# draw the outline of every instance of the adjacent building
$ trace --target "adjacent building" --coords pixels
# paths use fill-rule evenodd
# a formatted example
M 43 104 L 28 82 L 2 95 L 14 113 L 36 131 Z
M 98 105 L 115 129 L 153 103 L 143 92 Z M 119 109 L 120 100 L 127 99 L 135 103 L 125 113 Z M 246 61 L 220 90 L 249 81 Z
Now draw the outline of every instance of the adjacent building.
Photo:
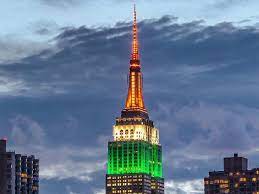
M 6 171 L 7 166 L 6 155 L 6 141 L 2 140 L 0 140 L 0 194 L 6 194 L 7 187 L 6 180 L 7 182 L 6 178 L 7 180 Z
M 114 140 L 108 143 L 108 161 L 106 181 L 106 194 L 117 194 L 121 193 L 128 194 L 164 194 L 164 182 L 162 168 L 162 147 L 159 142 L 159 130 L 155 127 L 153 122 L 149 117 L 148 112 L 144 105 L 142 75 L 140 61 L 137 23 L 136 14 L 136 10 L 134 7 L 133 39 L 132 46 L 132 53 L 130 62 L 128 83 L 129 81 L 128 93 L 124 109 L 122 111 L 120 117 L 116 119 L 116 122 L 113 128 L 113 136 Z
M 37 159 L 33 156 L 29 156 L 18 154 L 14 152 L 6 152 L 6 140 L 2 139 L 0 142 L 0 194 L 39 194 L 39 159 Z
M 233 194 L 259 194 L 259 168 L 255 168 L 250 170 L 248 168 L 248 162 L 247 158 L 239 157 L 238 154 L 234 154 L 234 157 L 224 158 L 224 171 L 217 171 L 209 172 L 209 177 L 204 178 L 205 194 L 226 194 L 224 193 Z

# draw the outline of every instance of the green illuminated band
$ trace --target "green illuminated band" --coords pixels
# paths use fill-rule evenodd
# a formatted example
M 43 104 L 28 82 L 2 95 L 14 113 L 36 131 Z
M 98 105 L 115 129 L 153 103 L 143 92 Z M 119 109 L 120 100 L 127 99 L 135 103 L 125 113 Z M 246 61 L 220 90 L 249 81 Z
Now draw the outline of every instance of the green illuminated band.
M 160 145 L 152 144 L 148 142 L 144 141 L 126 141 L 122 142 L 109 142 L 108 151 L 108 175 L 122 174 L 126 174 L 143 173 L 148 174 L 155 178 L 163 178 L 162 167 L 162 149 Z

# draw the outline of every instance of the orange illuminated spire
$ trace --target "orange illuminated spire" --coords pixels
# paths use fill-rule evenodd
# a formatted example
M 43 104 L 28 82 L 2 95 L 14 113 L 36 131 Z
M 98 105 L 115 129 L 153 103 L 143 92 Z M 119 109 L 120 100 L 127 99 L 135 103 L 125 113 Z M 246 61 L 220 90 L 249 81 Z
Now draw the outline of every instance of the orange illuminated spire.
M 134 61 L 139 60 L 139 50 L 138 35 L 137 20 L 136 6 L 134 4 L 134 14 L 133 29 L 133 36 L 132 49 L 132 53 L 131 60 Z
M 143 86 L 141 68 L 140 64 L 139 49 L 138 34 L 137 21 L 136 8 L 134 4 L 134 15 L 133 30 L 132 51 L 130 63 L 129 82 L 128 93 L 125 107 L 123 111 L 122 112 L 122 116 L 125 117 L 143 117 L 148 118 L 148 116 L 147 112 L 145 108 L 143 96 Z

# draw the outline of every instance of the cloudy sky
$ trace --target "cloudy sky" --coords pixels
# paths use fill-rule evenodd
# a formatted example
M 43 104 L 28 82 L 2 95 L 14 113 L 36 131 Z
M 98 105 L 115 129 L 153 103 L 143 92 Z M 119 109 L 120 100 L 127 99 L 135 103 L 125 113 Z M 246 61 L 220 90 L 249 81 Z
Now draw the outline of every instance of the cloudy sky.
M 9 149 L 19 153 L 34 154 L 40 158 L 41 194 L 103 194 L 107 147 L 107 142 L 112 139 L 112 126 L 124 105 L 127 88 L 127 75 L 130 53 L 132 8 L 133 1 L 126 0 L 0 0 L 0 137 L 8 137 Z M 259 0 L 136 0 L 138 12 L 140 35 L 141 55 L 144 77 L 144 92 L 145 100 L 150 116 L 160 130 L 164 156 L 164 171 L 167 194 L 198 194 L 203 192 L 203 179 L 209 171 L 222 169 L 222 158 L 237 152 L 249 158 L 251 168 L 258 164 L 259 144 L 259 27 Z

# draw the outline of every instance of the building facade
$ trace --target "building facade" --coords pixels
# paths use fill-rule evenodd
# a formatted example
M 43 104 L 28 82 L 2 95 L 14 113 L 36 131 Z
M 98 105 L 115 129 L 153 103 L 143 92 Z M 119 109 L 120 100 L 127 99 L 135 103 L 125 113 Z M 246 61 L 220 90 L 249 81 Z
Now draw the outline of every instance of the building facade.
M 6 156 L 6 141 L 2 140 L 0 140 L 0 193 L 2 194 L 6 194 L 7 186 L 6 182 L 7 176 L 6 169 L 7 165 Z
M 217 171 L 209 172 L 209 176 L 204 179 L 205 194 L 226 194 L 224 193 L 233 194 L 259 194 L 259 168 L 255 168 L 248 171 L 248 160 L 243 157 L 239 157 L 238 154 L 234 154 L 234 157 L 224 158 L 224 171 Z
M 106 180 L 106 193 L 109 194 L 119 193 L 150 194 L 164 194 L 164 182 L 162 168 L 162 147 L 159 143 L 159 130 L 154 125 L 153 121 L 149 119 L 149 116 L 144 104 L 143 91 L 143 84 L 139 52 L 138 32 L 136 14 L 136 10 L 134 6 L 133 40 L 132 41 L 132 52 L 129 71 L 129 80 L 128 93 L 124 109 L 122 111 L 120 117 L 116 119 L 116 122 L 113 128 L 113 141 L 108 143 L 108 160 Z
M 0 184 L 0 188 L 1 194 L 39 194 L 39 159 L 37 159 L 33 156 L 29 156 L 18 154 L 14 152 L 6 152 L 6 140 L 0 140 L 0 177 L 1 175 Z

